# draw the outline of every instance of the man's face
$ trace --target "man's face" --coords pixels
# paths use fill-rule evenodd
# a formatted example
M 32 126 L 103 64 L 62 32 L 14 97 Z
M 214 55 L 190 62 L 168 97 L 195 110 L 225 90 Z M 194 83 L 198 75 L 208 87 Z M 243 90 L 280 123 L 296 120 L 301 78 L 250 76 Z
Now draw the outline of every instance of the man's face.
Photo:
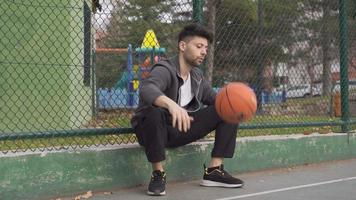
M 195 36 L 193 37 L 189 37 L 184 40 L 179 42 L 179 48 L 180 52 L 187 63 L 192 66 L 196 66 L 200 65 L 203 61 L 207 53 L 208 47 L 208 40 L 202 37 Z

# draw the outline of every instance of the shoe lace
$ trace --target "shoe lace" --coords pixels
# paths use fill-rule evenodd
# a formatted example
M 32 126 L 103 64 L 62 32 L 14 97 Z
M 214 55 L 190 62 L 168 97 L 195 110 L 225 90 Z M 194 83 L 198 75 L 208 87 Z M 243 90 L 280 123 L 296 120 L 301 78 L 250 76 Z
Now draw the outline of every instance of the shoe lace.
M 163 172 L 154 172 L 151 177 L 151 180 L 154 182 L 163 181 L 165 178 L 165 173 Z

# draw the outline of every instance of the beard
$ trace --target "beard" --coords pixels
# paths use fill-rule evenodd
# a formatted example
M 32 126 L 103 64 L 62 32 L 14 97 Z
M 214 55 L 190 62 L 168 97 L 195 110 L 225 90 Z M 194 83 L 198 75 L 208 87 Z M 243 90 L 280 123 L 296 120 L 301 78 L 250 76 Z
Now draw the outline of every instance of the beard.
M 200 65 L 203 61 L 204 59 L 197 58 L 185 57 L 185 59 L 186 63 L 192 67 L 196 67 Z

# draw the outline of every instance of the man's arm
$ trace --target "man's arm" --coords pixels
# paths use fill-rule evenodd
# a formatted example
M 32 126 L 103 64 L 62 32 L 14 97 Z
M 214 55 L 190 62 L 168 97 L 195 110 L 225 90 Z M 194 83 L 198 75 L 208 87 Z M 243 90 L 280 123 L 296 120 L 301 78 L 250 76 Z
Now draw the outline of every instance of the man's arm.
M 154 66 L 148 77 L 142 81 L 141 86 L 139 91 L 140 99 L 141 99 L 145 102 L 150 105 L 153 105 L 156 98 L 162 95 L 164 95 L 163 90 L 164 92 L 171 83 L 171 75 L 167 68 L 163 66 Z
M 172 126 L 175 127 L 177 126 L 178 130 L 186 132 L 190 127 L 190 122 L 192 119 L 188 114 L 186 110 L 180 107 L 178 104 L 168 97 L 164 95 L 163 90 L 164 92 L 171 83 L 171 75 L 167 68 L 163 66 L 155 66 L 151 72 L 149 77 L 143 81 L 142 86 L 140 89 L 140 96 L 146 103 L 167 109 L 172 116 Z
M 181 131 L 187 132 L 190 128 L 190 122 L 193 121 L 193 118 L 189 116 L 186 110 L 178 105 L 178 104 L 166 96 L 164 95 L 160 95 L 162 96 L 157 97 L 153 104 L 159 107 L 166 108 L 172 116 L 172 123 L 173 127 L 177 127 L 175 126 L 177 125 L 178 130 Z

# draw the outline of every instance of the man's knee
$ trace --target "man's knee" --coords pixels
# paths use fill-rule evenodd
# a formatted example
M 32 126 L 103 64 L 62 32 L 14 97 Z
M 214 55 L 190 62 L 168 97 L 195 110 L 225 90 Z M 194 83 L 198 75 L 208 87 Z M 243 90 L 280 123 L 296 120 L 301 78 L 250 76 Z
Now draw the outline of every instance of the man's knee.
M 145 116 L 151 118 L 156 118 L 164 116 L 169 112 L 166 109 L 158 107 L 152 106 L 150 106 L 145 112 Z
M 144 114 L 140 119 L 136 128 L 135 129 L 135 133 L 137 137 L 140 144 L 143 145 L 146 143 L 147 138 L 151 138 L 156 134 L 158 134 L 160 128 L 161 130 L 162 124 L 163 122 L 164 124 L 164 109 L 157 107 L 151 106 L 144 111 Z

